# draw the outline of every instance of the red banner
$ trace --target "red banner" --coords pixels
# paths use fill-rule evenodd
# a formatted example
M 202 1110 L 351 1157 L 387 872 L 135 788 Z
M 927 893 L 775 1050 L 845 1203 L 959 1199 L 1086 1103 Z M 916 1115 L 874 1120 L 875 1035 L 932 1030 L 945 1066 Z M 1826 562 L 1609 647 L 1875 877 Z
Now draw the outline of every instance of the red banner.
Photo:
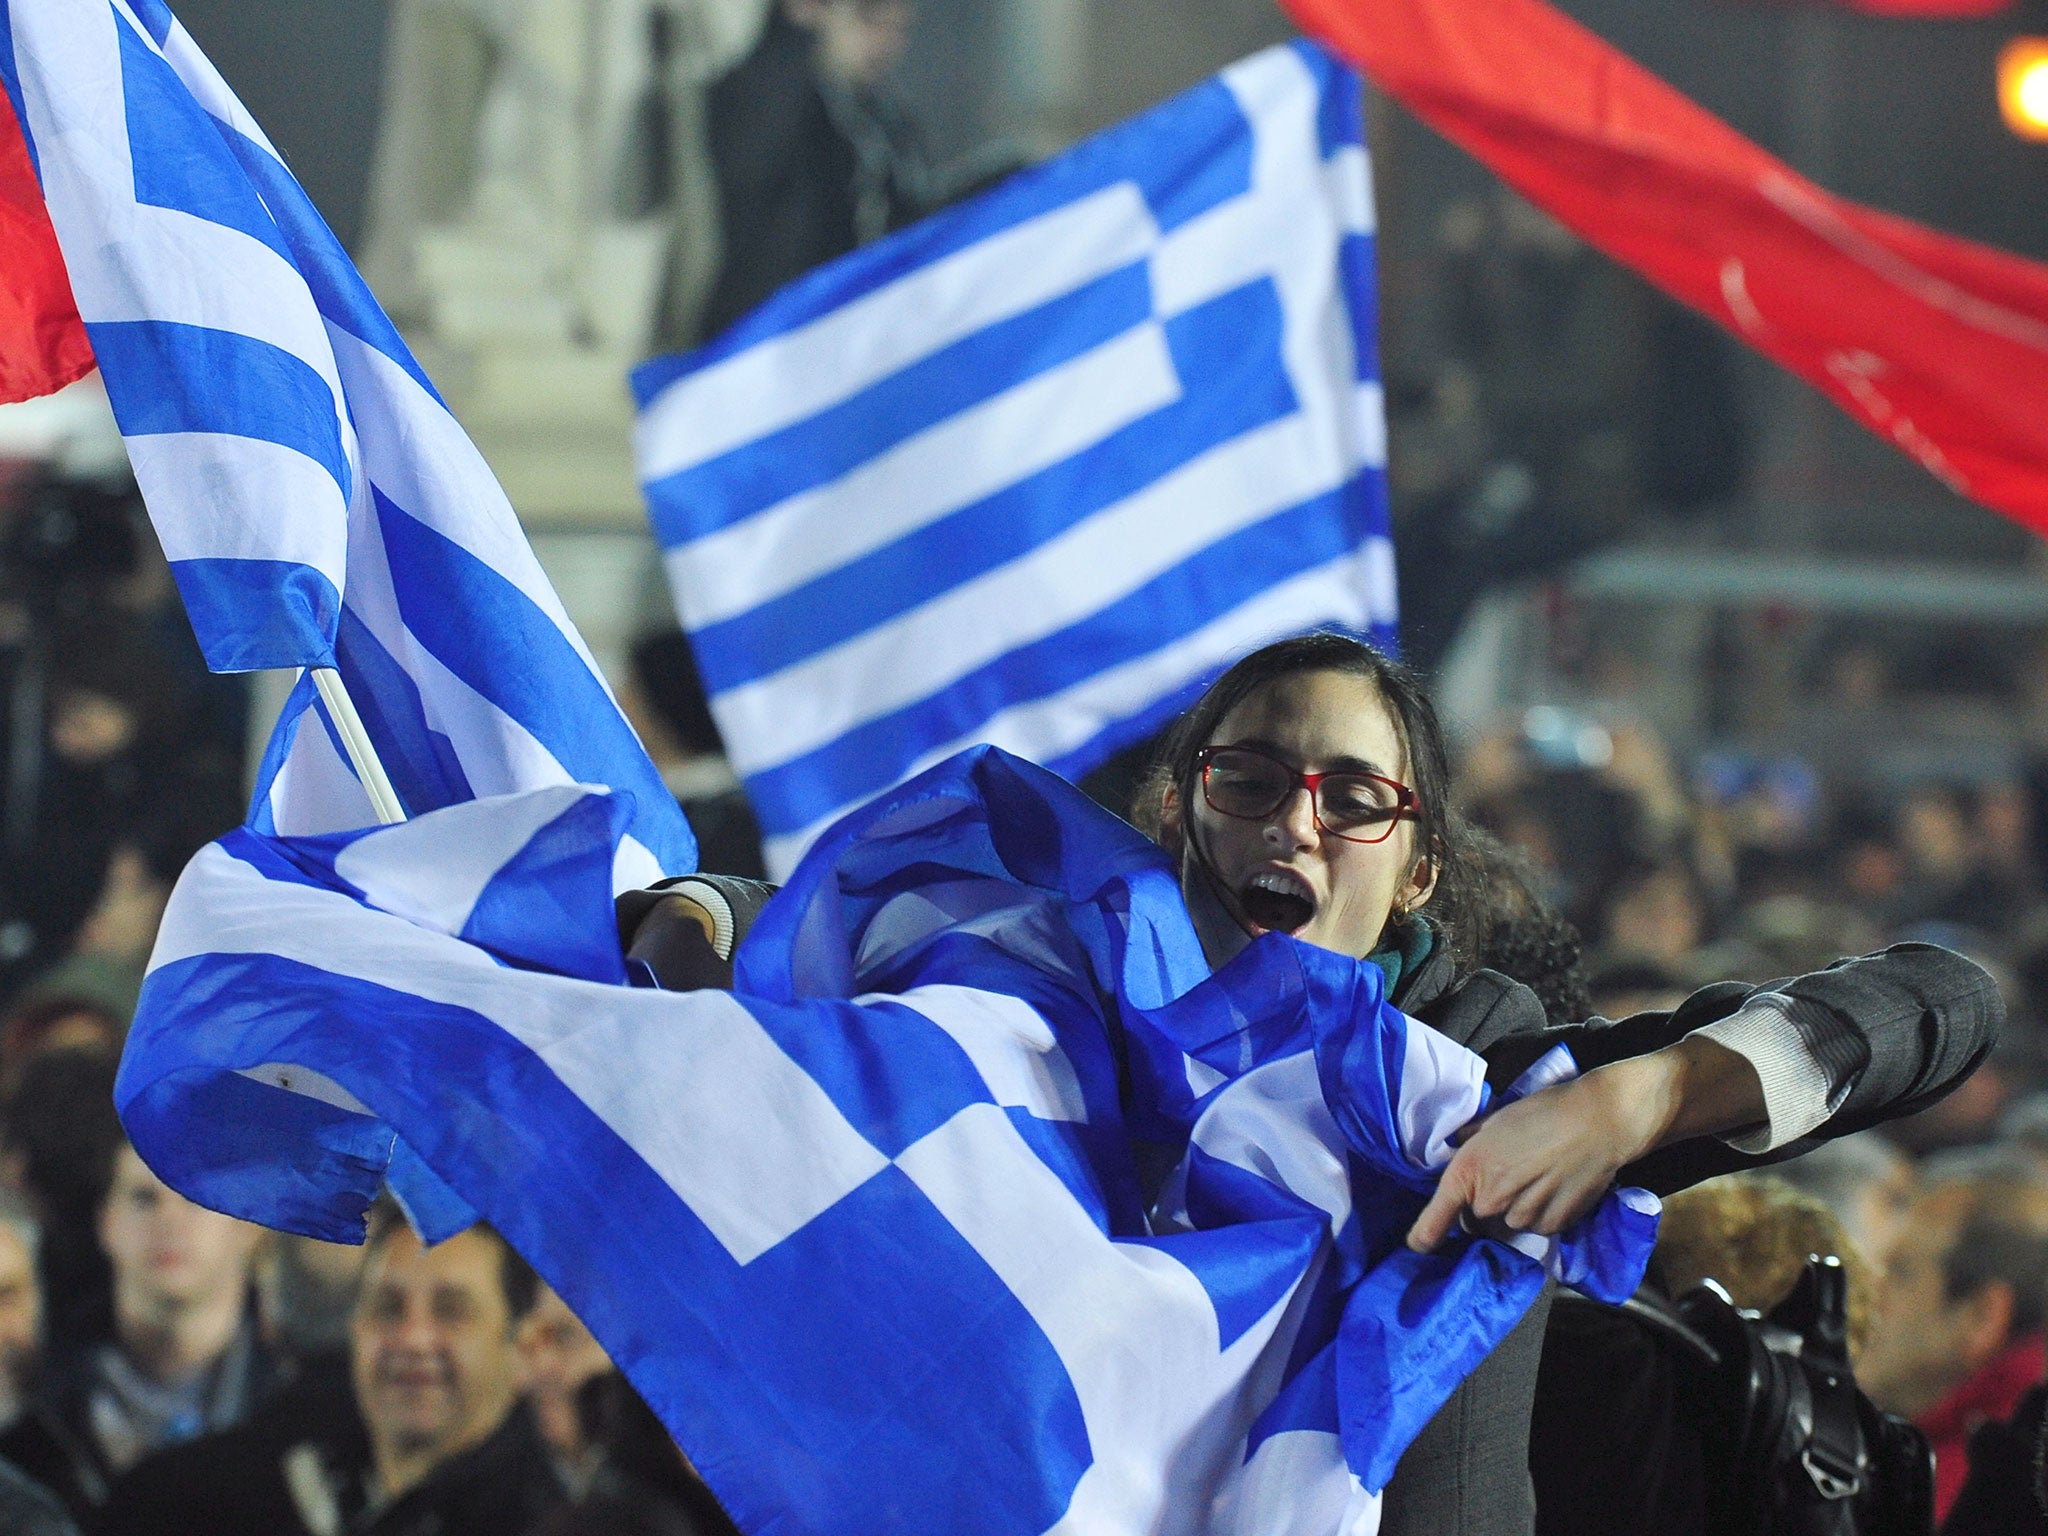
M 0 404 L 47 395 L 84 376 L 95 366 L 90 344 L 76 308 L 65 267 L 26 145 L 10 101 L 0 92 Z
M 2048 268 L 1836 197 L 1819 188 L 1542 0 L 1281 0 L 1302 26 L 1357 63 L 1374 82 L 1581 236 L 1821 389 L 1872 431 L 1898 445 L 1958 492 L 2048 534 Z

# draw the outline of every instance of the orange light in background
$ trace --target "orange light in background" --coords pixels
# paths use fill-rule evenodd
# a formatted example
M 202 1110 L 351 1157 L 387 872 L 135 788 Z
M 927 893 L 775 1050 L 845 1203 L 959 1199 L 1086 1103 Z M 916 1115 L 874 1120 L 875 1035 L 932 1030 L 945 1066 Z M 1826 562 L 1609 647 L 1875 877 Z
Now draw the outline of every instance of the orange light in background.
M 2048 141 L 2048 37 L 2017 37 L 2005 45 L 1998 59 L 1998 92 L 2001 111 L 2008 128 L 2020 138 Z

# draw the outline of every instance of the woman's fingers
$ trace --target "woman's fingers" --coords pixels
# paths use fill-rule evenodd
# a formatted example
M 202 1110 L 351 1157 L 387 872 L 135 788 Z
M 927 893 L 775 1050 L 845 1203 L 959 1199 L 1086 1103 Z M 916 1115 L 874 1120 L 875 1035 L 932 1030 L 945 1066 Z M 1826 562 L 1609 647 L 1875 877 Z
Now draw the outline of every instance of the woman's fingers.
M 1407 1241 L 1410 1248 L 1418 1252 L 1432 1252 L 1448 1235 L 1472 1199 L 1472 1191 L 1468 1182 L 1470 1165 L 1466 1163 L 1462 1151 L 1451 1160 L 1431 1198 L 1412 1226 Z
M 1480 1221 L 1498 1221 L 1515 1230 L 1553 1236 L 1591 1209 L 1612 1181 L 1617 1169 L 1640 1149 L 1627 1113 L 1615 1114 L 1609 1094 L 1588 1088 L 1583 1078 L 1579 1083 L 1541 1092 L 1497 1112 L 1467 1133 L 1445 1170 L 1442 1180 L 1409 1234 L 1409 1245 L 1419 1251 L 1434 1250 L 1468 1209 Z

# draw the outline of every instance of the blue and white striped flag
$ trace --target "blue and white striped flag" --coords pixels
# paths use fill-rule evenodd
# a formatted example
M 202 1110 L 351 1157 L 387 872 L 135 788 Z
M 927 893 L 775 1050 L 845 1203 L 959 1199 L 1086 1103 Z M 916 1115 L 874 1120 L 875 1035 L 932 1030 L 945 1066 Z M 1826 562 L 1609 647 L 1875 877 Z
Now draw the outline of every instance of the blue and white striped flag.
M 1420 1257 L 1401 1244 L 1461 1126 L 1489 1103 L 1480 1059 L 1386 1005 L 1378 967 L 1269 934 L 1211 977 L 1164 854 L 1043 770 L 981 748 L 888 795 L 827 835 L 743 943 L 735 991 L 675 994 L 624 987 L 607 879 L 624 814 L 613 796 L 558 789 L 440 811 L 401 827 L 303 840 L 237 832 L 194 860 L 170 904 L 116 1092 L 135 1145 L 170 1183 L 209 1206 L 320 1237 L 360 1237 L 364 1210 L 394 1167 L 446 1195 L 427 1227 L 442 1232 L 481 1211 L 588 1322 L 746 1532 L 1368 1536 L 1401 1449 L 1553 1275 L 1614 1300 L 1634 1289 L 1655 1233 L 1654 1199 L 1624 1190 L 1564 1239 L 1518 1251 L 1483 1238 Z M 1173 1166 L 1156 1190 L 1138 1172 L 1138 1139 Z M 1552 1079 L 1571 1070 L 1562 1049 L 1538 1065 Z
M 634 808 L 620 878 L 633 881 L 693 867 L 695 843 L 534 557 L 502 492 L 278 154 L 161 0 L 0 0 L 0 71 L 26 134 L 76 297 L 142 492 L 209 664 L 217 671 L 336 666 L 407 812 L 551 784 L 598 782 L 631 792 Z M 309 680 L 302 681 L 271 744 L 252 817 L 259 828 L 304 834 L 367 825 L 376 818 Z
M 1373 207 L 1358 78 L 1313 44 L 1275 48 L 973 201 L 808 275 L 699 352 L 640 369 L 639 469 L 678 601 L 720 726 L 767 835 L 770 866 L 781 871 L 843 810 L 968 744 L 986 740 L 1073 777 L 1165 723 L 1224 665 L 1260 642 L 1327 622 L 1392 641 L 1395 614 L 1377 361 Z

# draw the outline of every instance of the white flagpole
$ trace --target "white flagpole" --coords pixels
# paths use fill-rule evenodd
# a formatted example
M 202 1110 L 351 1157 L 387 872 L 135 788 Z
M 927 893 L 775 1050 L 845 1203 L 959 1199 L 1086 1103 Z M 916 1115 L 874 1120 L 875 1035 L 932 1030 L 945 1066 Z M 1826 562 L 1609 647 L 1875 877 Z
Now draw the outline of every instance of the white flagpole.
M 381 824 L 389 825 L 404 822 L 407 818 L 366 730 L 337 670 L 319 667 L 311 670 L 318 692 L 342 739 L 345 748 Z

